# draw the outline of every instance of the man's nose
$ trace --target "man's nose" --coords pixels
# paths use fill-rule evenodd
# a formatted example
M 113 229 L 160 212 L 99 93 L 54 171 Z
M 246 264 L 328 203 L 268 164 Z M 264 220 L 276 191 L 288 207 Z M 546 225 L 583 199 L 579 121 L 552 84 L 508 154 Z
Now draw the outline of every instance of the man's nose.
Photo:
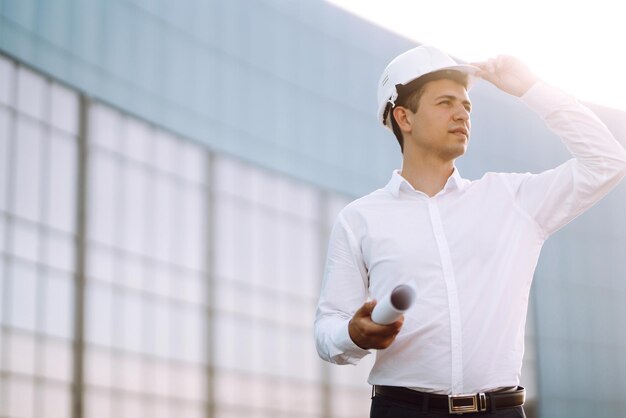
M 469 120 L 470 118 L 470 113 L 464 106 L 460 105 L 458 106 L 457 106 L 453 115 L 454 119 L 457 120 Z

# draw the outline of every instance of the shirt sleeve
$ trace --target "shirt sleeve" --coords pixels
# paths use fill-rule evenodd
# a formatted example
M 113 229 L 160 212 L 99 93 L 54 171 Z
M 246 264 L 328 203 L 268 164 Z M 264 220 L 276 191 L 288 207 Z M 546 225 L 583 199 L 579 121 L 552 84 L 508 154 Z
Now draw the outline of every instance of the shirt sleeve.
M 370 352 L 359 347 L 353 342 L 348 333 L 348 323 L 356 311 L 366 301 L 368 293 L 367 272 L 356 238 L 341 213 L 332 229 L 329 245 L 325 271 L 315 318 L 315 335 L 317 350 L 321 358 L 332 363 L 341 364 L 355 364 Z
M 534 219 L 547 236 L 559 229 L 590 207 L 608 193 L 626 174 L 626 152 L 623 147 L 593 112 L 562 91 L 538 81 L 521 99 L 542 118 L 552 132 L 559 136 L 574 158 L 555 168 L 538 174 L 523 176 L 514 191 L 519 206 Z

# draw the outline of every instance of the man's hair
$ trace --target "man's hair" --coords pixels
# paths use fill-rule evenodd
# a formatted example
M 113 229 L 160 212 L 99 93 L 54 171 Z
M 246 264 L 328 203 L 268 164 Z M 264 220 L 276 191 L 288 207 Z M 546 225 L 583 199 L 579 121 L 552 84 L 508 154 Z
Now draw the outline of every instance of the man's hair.
M 468 78 L 467 74 L 452 70 L 441 70 L 427 74 L 416 79 L 405 85 L 397 85 L 398 97 L 395 102 L 396 106 L 392 108 L 390 117 L 393 132 L 403 153 L 403 138 L 402 133 L 393 113 L 395 107 L 400 106 L 407 108 L 413 112 L 417 112 L 422 94 L 427 83 L 444 79 L 448 79 L 456 82 L 467 89 L 468 83 Z

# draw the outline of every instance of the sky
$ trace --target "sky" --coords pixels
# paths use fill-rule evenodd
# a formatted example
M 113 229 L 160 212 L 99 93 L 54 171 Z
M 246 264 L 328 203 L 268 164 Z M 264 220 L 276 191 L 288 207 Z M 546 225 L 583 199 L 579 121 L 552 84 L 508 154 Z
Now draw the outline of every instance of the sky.
M 568 0 L 527 0 L 523 1 L 487 0 L 462 1 L 456 0 L 439 1 L 401 0 L 325 0 L 363 18 L 420 43 L 430 44 L 464 61 L 481 61 L 500 54 L 513 55 L 523 60 L 542 79 L 565 90 L 582 100 L 626 111 L 626 18 L 620 1 L 600 0 L 588 1 Z

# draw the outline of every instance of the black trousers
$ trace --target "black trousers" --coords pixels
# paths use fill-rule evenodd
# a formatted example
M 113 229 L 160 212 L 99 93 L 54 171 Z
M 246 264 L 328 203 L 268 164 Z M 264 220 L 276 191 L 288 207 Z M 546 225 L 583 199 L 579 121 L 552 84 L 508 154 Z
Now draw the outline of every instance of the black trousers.
M 481 417 L 488 418 L 496 417 L 501 418 L 525 418 L 526 416 L 522 406 L 478 413 L 471 413 L 460 415 L 450 415 L 446 412 L 422 411 L 423 408 L 377 395 L 372 400 L 370 418 L 433 418 L 450 417 L 473 418 L 477 418 Z

